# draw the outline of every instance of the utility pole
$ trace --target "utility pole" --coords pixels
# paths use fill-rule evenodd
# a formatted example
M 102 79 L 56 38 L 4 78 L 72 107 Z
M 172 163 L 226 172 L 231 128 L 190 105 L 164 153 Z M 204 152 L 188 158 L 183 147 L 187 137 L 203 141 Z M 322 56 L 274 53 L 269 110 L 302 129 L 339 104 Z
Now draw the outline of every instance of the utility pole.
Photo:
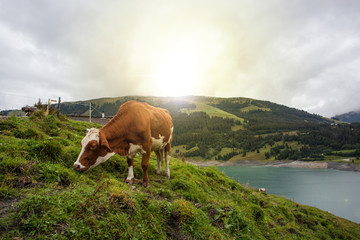
M 61 97 L 59 97 L 58 102 L 58 118 L 60 115 L 60 107 L 61 101 Z
M 91 124 L 91 104 L 90 102 L 89 115 L 89 121 Z

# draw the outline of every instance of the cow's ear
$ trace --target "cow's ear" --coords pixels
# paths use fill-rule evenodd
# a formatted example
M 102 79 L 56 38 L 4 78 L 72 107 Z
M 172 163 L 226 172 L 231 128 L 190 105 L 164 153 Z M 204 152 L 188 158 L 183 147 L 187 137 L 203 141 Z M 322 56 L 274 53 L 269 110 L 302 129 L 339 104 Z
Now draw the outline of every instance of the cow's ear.
M 111 152 L 111 149 L 105 135 L 104 134 L 100 129 L 99 134 L 100 146 L 105 148 L 107 152 Z

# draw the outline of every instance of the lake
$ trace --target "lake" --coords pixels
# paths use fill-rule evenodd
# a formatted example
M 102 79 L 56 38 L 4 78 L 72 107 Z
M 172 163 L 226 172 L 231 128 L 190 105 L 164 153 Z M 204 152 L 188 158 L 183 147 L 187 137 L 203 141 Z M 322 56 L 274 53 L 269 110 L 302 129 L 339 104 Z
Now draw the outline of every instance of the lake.
M 256 188 L 266 188 L 267 193 L 278 195 L 302 204 L 313 206 L 358 223 L 360 223 L 360 173 L 356 172 L 342 171 L 330 169 L 317 169 L 299 168 L 277 167 L 251 166 L 222 166 L 217 168 L 230 177 L 244 185 Z

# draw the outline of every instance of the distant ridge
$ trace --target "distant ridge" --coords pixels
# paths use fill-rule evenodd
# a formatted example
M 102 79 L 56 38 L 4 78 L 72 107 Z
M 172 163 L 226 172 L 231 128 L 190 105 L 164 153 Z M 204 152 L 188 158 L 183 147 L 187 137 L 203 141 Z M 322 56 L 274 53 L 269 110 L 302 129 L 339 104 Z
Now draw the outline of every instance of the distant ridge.
M 350 112 L 334 116 L 333 119 L 339 120 L 345 122 L 351 123 L 360 122 L 360 111 L 352 111 Z
M 305 121 L 316 122 L 328 122 L 329 120 L 318 115 L 309 113 L 305 111 L 266 101 L 240 97 L 234 98 L 224 98 L 197 96 L 173 97 L 161 97 L 139 96 L 124 96 L 126 97 L 104 98 L 73 102 L 66 102 L 62 104 L 61 111 L 65 115 L 89 116 L 89 105 L 91 101 L 95 111 L 91 114 L 100 116 L 103 111 L 107 117 L 115 115 L 120 105 L 129 100 L 134 100 L 146 102 L 152 105 L 165 108 L 172 112 L 182 112 L 186 113 L 199 112 L 205 112 L 210 116 L 216 116 L 226 118 L 231 118 L 240 120 L 247 119 L 262 119 L 268 121 L 292 121 L 301 122 Z

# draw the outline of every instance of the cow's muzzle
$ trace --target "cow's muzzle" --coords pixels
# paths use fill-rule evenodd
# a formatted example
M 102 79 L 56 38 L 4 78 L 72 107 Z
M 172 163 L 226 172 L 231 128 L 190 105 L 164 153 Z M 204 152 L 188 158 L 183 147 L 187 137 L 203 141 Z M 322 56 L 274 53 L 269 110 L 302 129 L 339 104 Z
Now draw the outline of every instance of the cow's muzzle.
M 73 167 L 78 171 L 83 171 L 85 170 L 81 169 L 81 165 L 77 163 L 74 163 Z

